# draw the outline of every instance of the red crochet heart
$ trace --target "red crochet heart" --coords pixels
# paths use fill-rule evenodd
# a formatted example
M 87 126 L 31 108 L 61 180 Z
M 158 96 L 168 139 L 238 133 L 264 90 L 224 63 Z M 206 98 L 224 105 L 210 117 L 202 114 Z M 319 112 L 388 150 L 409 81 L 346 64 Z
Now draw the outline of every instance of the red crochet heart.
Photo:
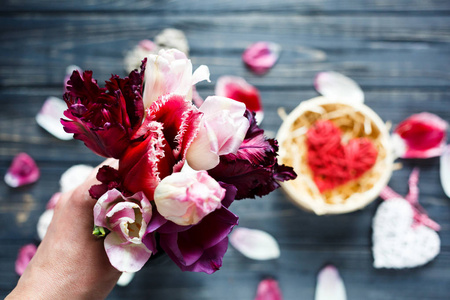
M 313 173 L 313 179 L 321 193 L 344 184 L 361 176 L 375 164 L 378 153 L 372 141 L 366 138 L 356 138 L 349 141 L 347 145 L 342 145 L 341 140 L 342 133 L 338 127 L 328 120 L 319 120 L 307 131 L 308 163 Z

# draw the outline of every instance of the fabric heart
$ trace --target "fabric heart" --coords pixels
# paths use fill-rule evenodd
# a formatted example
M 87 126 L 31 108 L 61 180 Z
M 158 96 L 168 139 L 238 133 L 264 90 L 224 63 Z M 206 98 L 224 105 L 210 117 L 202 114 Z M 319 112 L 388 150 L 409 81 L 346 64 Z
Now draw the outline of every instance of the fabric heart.
M 422 224 L 416 224 L 414 217 L 414 211 L 411 205 L 407 200 L 400 198 L 393 198 L 382 203 L 377 210 L 373 222 L 373 244 L 374 268 L 393 268 L 397 269 L 404 268 L 411 268 L 423 265 L 432 260 L 440 252 L 440 240 L 438 234 L 432 229 Z
M 344 146 L 341 140 L 342 133 L 339 128 L 332 122 L 328 120 L 319 120 L 309 129 L 306 136 L 306 140 L 308 149 L 308 163 L 313 173 L 313 179 L 318 188 L 321 193 L 341 185 L 358 178 L 373 167 L 376 161 L 378 153 L 372 141 L 366 138 L 356 138 L 352 139 Z

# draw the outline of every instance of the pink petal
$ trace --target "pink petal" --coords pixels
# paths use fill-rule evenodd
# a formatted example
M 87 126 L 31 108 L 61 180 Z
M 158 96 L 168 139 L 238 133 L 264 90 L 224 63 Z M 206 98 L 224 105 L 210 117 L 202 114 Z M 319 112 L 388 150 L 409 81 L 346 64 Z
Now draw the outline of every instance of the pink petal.
M 446 131 L 448 127 L 448 123 L 436 115 L 426 112 L 413 115 L 403 121 L 395 128 L 393 138 L 403 142 L 405 149 L 404 153 L 400 156 L 403 158 L 428 158 L 442 155 L 445 148 L 446 140 Z
M 245 256 L 251 259 L 258 260 L 264 260 L 275 259 L 280 256 L 280 250 L 277 242 L 271 235 L 264 231 L 240 227 L 234 229 L 230 236 L 230 242 L 234 248 L 235 248 L 239 251 Z
M 127 244 L 114 232 L 112 232 L 106 236 L 104 243 L 105 250 L 110 261 L 113 266 L 118 270 L 122 272 L 136 272 L 140 270 L 148 260 L 152 253 L 144 244 Z
M 267 42 L 258 42 L 249 46 L 243 53 L 242 58 L 244 62 L 254 73 L 259 74 L 263 74 L 270 70 L 277 61 L 279 57 L 281 46 L 275 43 Z
M 328 265 L 321 270 L 318 275 L 315 296 L 315 300 L 346 300 L 346 292 L 344 284 L 341 278 L 337 269 L 333 265 Z
M 342 74 L 335 72 L 330 72 L 321 72 L 317 74 L 314 83 L 316 90 L 325 97 L 331 100 L 337 100 L 335 101 L 344 100 L 351 101 L 357 103 L 364 103 L 364 94 L 362 90 L 356 82 Z
M 441 156 L 440 161 L 440 177 L 442 186 L 446 195 L 450 198 L 450 145 L 447 145 L 444 152 Z
M 226 97 L 244 103 L 249 110 L 256 113 L 256 118 L 258 125 L 262 122 L 264 114 L 260 97 L 259 92 L 255 87 L 246 82 L 244 78 L 233 76 L 223 76 L 218 79 L 215 90 L 215 95 Z
M 27 266 L 32 258 L 35 254 L 37 250 L 37 247 L 33 244 L 28 244 L 19 249 L 18 256 L 15 263 L 15 270 L 18 275 L 21 276 L 24 272 Z
M 255 300 L 282 300 L 283 298 L 282 294 L 277 281 L 273 279 L 263 279 L 259 284 L 257 290 L 257 294 L 255 298 Z
M 145 39 L 143 40 L 142 40 L 138 43 L 138 47 L 139 47 L 146 51 L 151 52 L 156 50 L 157 49 L 157 45 L 153 42 L 151 40 Z M 142 56 L 142 58 L 141 61 L 143 58 Z
M 35 162 L 28 154 L 24 153 L 20 153 L 15 156 L 10 167 L 7 172 L 4 178 L 5 182 L 10 186 L 14 188 L 29 184 L 36 182 L 39 178 L 40 172 Z
M 46 208 L 47 210 L 52 209 L 54 209 L 57 203 L 61 197 L 62 193 L 58 192 L 54 194 L 53 195 L 47 203 Z
M 73 135 L 65 132 L 61 124 L 60 119 L 64 116 L 63 114 L 67 106 L 64 101 L 58 98 L 54 97 L 49 97 L 44 103 L 40 111 L 36 116 L 36 122 L 43 128 L 51 134 L 57 138 L 61 140 L 71 140 Z

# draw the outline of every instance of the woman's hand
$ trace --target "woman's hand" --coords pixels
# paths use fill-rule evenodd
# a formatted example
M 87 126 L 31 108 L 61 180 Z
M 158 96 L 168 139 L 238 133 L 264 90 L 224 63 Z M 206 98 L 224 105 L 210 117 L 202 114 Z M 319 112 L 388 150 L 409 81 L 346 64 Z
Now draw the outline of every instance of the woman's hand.
M 121 273 L 112 267 L 105 252 L 102 239 L 92 235 L 93 223 L 93 210 L 96 200 L 91 198 L 88 191 L 91 186 L 98 183 L 95 178 L 98 168 L 96 168 L 87 180 L 75 190 L 62 195 L 55 208 L 54 216 L 46 234 L 35 255 L 21 277 L 16 287 L 6 299 L 104 299 L 114 287 Z M 114 167 L 118 163 L 113 160 L 107 160 L 101 165 L 108 164 Z

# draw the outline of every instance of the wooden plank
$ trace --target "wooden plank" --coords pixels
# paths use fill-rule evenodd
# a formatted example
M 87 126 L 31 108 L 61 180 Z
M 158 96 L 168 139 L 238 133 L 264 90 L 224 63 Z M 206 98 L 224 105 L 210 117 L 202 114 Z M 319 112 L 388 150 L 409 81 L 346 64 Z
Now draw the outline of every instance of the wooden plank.
M 132 0 L 128 1 L 91 1 L 87 0 L 75 1 L 42 0 L 38 2 L 31 0 L 8 0 L 0 9 L 4 12 L 47 12 L 62 11 L 93 12 L 97 11 L 108 12 L 128 12 L 155 13 L 164 12 L 174 14 L 181 14 L 202 13 L 206 14 L 227 13 L 267 12 L 273 14 L 284 12 L 310 14 L 331 13 L 329 14 L 356 12 L 430 12 L 447 13 L 450 9 L 449 1 L 441 0 L 424 1 L 416 0 L 412 1 L 402 0 L 392 1 L 386 0 L 370 1 L 348 0 L 344 1 L 322 0 L 307 0 L 303 1 L 293 0 L 272 1 L 268 0 L 249 0 L 245 1 L 215 0 L 207 1 L 195 0 L 185 1 L 181 0 L 169 1 L 159 1 L 155 0 L 147 1 Z
M 213 80 L 226 73 L 251 78 L 259 86 L 305 87 L 311 84 L 313 76 L 319 71 L 333 69 L 349 75 L 366 87 L 388 86 L 395 87 L 447 87 L 450 82 L 448 59 L 450 35 L 450 24 L 447 17 L 437 16 L 423 16 L 419 24 L 414 16 L 370 16 L 308 17 L 286 15 L 280 18 L 272 15 L 222 16 L 211 18 L 204 16 L 141 16 L 138 22 L 130 16 L 115 15 L 107 17 L 101 14 L 96 16 L 63 14 L 50 18 L 40 15 L 1 18 L 0 24 L 5 29 L 0 37 L 2 50 L 0 57 L 0 87 L 46 86 L 60 86 L 67 65 L 76 64 L 93 70 L 100 82 L 109 77 L 111 73 L 123 74 L 122 59 L 124 53 L 143 38 L 152 37 L 164 27 L 172 26 L 184 29 L 192 46 L 192 60 L 195 65 L 206 64 L 210 66 Z M 258 40 L 268 40 L 280 43 L 284 50 L 278 64 L 266 77 L 255 77 L 243 65 L 239 56 L 248 44 Z

